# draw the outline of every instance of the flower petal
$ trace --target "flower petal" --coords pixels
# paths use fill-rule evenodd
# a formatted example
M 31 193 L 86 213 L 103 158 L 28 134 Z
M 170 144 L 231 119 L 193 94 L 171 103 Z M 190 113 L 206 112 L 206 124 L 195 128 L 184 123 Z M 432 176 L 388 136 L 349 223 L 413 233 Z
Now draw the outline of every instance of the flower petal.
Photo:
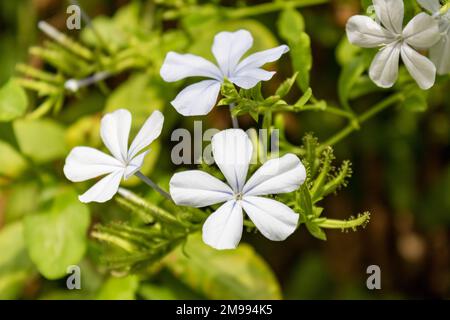
M 179 113 L 185 116 L 190 116 L 205 115 L 209 113 L 215 104 L 220 91 L 221 83 L 215 80 L 204 80 L 191 85 L 182 90 L 171 103 Z
M 176 173 L 175 172 L 170 181 L 170 193 L 174 201 L 178 205 L 182 205 L 194 207 L 203 207 L 227 201 L 233 198 L 233 193 L 230 187 L 223 182 L 209 174 L 198 170 L 192 170 Z
M 132 159 L 135 155 L 148 146 L 160 135 L 164 122 L 164 118 L 163 114 L 159 111 L 154 111 L 144 124 L 134 139 L 128 151 L 128 160 Z
M 116 159 L 96 149 L 89 147 L 74 147 L 66 159 L 63 171 L 65 175 L 70 181 L 77 182 L 88 180 L 117 170 L 123 167 L 122 163 Z
M 426 57 L 420 54 L 406 44 L 401 45 L 401 56 L 404 63 L 406 67 L 411 75 L 416 81 L 420 88 L 426 90 L 430 88 L 434 85 L 436 73 L 436 68 L 432 62 Z
M 223 78 L 218 67 L 211 62 L 199 56 L 191 54 L 181 54 L 174 52 L 169 52 L 166 57 L 160 70 L 160 74 L 164 81 L 169 82 L 173 82 L 190 77 L 196 77 L 194 76 L 205 77 L 220 80 Z
M 102 203 L 109 200 L 117 193 L 124 171 L 125 170 L 121 169 L 113 172 L 101 179 L 83 194 L 79 196 L 79 200 L 84 203 L 93 202 L 98 202 Z
M 360 47 L 367 48 L 371 48 L 391 43 L 395 39 L 395 35 L 390 31 L 386 29 L 367 16 L 357 15 L 351 17 L 348 21 L 346 25 L 346 31 L 349 42 Z
M 447 33 L 443 36 L 439 42 L 430 49 L 430 59 L 435 65 L 437 69 L 437 74 L 442 75 L 450 73 L 450 27 Z
M 245 132 L 240 129 L 227 129 L 215 134 L 212 139 L 212 151 L 216 163 L 224 175 L 229 184 L 236 193 L 241 191 L 245 183 L 249 165 L 253 151 L 253 147 L 251 141 Z
M 101 121 L 101 137 L 105 145 L 115 158 L 126 163 L 127 159 L 128 139 L 131 126 L 131 113 L 127 110 L 123 109 L 119 109 L 111 113 L 106 114 Z
M 431 13 L 435 13 L 435 12 L 439 11 L 441 6 L 439 0 L 417 0 L 421 7 L 427 10 Z
M 256 196 L 291 192 L 297 189 L 306 180 L 306 173 L 305 168 L 298 157 L 293 154 L 286 154 L 283 157 L 269 160 L 262 165 L 253 175 L 244 186 L 243 191 L 244 196 Z
M 264 65 L 264 64 L 278 60 L 283 54 L 289 51 L 289 47 L 286 45 L 282 45 L 277 47 L 252 54 L 240 62 L 237 66 L 234 72 L 230 77 L 238 74 L 245 69 L 253 69 L 258 68 Z
M 373 3 L 375 10 L 377 16 L 385 28 L 397 34 L 401 34 L 402 30 L 404 14 L 404 5 L 403 0 L 373 0 Z
M 212 47 L 212 51 L 224 76 L 230 77 L 243 55 L 250 49 L 253 43 L 252 35 L 246 30 L 239 30 L 235 32 L 219 32 L 214 38 L 214 42 Z
M 258 68 L 253 69 L 244 69 L 232 76 L 229 80 L 241 88 L 248 89 L 252 88 L 257 85 L 257 82 L 270 80 L 275 73 L 274 71 L 268 71 Z
M 373 82 L 380 87 L 385 88 L 392 87 L 398 77 L 399 59 L 401 43 L 396 42 L 382 48 L 376 55 L 374 59 L 371 64 L 369 71 L 369 75 Z
M 127 179 L 141 169 L 142 166 L 145 159 L 145 157 L 150 151 L 151 150 L 147 150 L 136 156 L 130 161 L 125 169 L 124 177 Z
M 403 31 L 403 36 L 406 42 L 410 45 L 417 48 L 428 48 L 435 44 L 440 38 L 439 25 L 437 21 L 433 18 L 427 14 L 422 12 L 414 17 L 407 25 Z
M 203 233 L 203 241 L 210 246 L 216 249 L 222 250 L 225 249 L 235 249 L 239 243 L 242 236 L 243 226 L 243 215 L 241 206 L 234 199 L 225 203 L 209 216 L 205 222 L 202 229 Z
M 245 196 L 241 202 L 243 209 L 261 233 L 267 238 L 274 241 L 280 241 L 284 240 L 296 230 L 299 217 L 291 208 L 280 202 L 270 199 L 261 197 L 249 196 Z

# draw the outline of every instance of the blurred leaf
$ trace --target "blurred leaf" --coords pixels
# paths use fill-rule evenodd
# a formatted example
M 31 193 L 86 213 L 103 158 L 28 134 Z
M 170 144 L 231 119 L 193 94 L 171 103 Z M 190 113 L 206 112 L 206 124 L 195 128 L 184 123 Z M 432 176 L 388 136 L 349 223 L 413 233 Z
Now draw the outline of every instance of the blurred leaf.
M 14 123 L 14 129 L 21 152 L 35 161 L 39 163 L 43 163 L 64 157 L 67 152 L 64 136 L 64 128 L 55 121 L 48 119 L 41 119 L 37 120 L 16 120 Z
M 190 236 L 185 246 L 184 251 L 188 256 L 183 253 L 183 249 L 179 248 L 167 257 L 166 263 L 168 267 L 176 277 L 196 291 L 210 299 L 281 299 L 280 287 L 274 275 L 268 266 L 254 251 L 248 244 L 241 244 L 236 250 L 216 250 L 204 244 L 199 234 Z
M 365 58 L 363 55 L 361 55 L 352 60 L 347 64 L 343 68 L 341 73 L 339 77 L 338 86 L 338 91 L 340 102 L 345 107 L 349 108 L 349 97 L 351 89 L 365 70 L 366 67 Z
M 15 119 L 23 115 L 27 108 L 28 104 L 28 100 L 25 91 L 21 86 L 11 79 L 4 86 L 0 88 L 0 121 L 10 121 Z
M 402 107 L 406 110 L 413 112 L 422 112 L 426 111 L 428 107 L 427 98 L 427 91 L 422 90 L 414 85 L 414 88 L 405 91 L 405 98 L 401 104 Z
M 14 299 L 18 297 L 31 273 L 32 264 L 27 254 L 23 234 L 23 226 L 21 222 L 8 225 L 0 230 L 0 299 Z
M 82 32 L 80 37 L 83 42 L 93 47 L 102 47 L 103 44 L 106 44 L 110 50 L 114 52 L 124 47 L 127 43 L 127 36 L 125 32 L 110 18 L 105 16 L 98 16 L 91 21 L 93 26 L 100 36 L 103 42 L 100 42 L 97 36 L 91 28 L 83 28 Z
M 286 284 L 286 299 L 327 299 L 332 298 L 332 293 L 333 283 L 329 272 L 327 269 L 327 265 L 322 256 L 310 253 L 305 256 L 303 256 L 296 262 L 292 268 L 292 272 L 287 279 Z
M 20 153 L 15 150 L 11 145 L 0 140 L 0 175 L 6 176 L 12 178 L 18 177 L 27 167 L 27 163 Z
M 96 297 L 97 300 L 135 300 L 135 295 L 139 285 L 139 278 L 135 275 L 130 275 L 128 276 L 119 278 L 117 277 L 111 277 L 104 283 Z
M 290 8 L 282 11 L 278 20 L 278 31 L 281 37 L 286 40 L 293 40 L 297 39 L 300 33 L 304 31 L 305 27 L 305 24 L 303 16 L 297 12 L 295 8 Z
M 11 187 L 10 192 L 5 210 L 5 218 L 6 222 L 9 222 L 17 220 L 21 218 L 26 214 L 31 213 L 35 211 L 37 207 L 39 194 L 39 189 L 38 184 L 34 181 L 31 181 L 22 183 L 15 184 Z M 23 201 L 24 198 L 28 201 Z
M 170 288 L 160 285 L 148 284 L 144 284 L 139 290 L 139 294 L 143 296 L 145 299 L 150 300 L 176 300 L 177 297 L 175 292 Z
M 339 64 L 342 66 L 350 63 L 356 56 L 361 50 L 361 48 L 354 45 L 350 43 L 346 35 L 344 36 L 343 36 L 336 49 L 336 58 Z
M 292 61 L 294 71 L 298 71 L 299 74 L 297 78 L 297 82 L 301 90 L 304 92 L 309 88 L 310 76 L 310 71 L 312 67 L 312 56 L 310 44 L 310 38 L 308 34 L 304 32 L 304 20 L 301 14 L 293 8 L 291 9 L 285 9 L 280 16 L 278 22 L 278 29 L 281 36 L 288 42 L 290 49 L 290 54 Z
M 86 205 L 80 202 L 75 192 L 69 190 L 57 195 L 50 209 L 42 212 L 26 216 L 24 221 L 25 231 L 25 237 L 29 254 L 32 260 L 36 265 L 42 275 L 49 279 L 57 279 L 66 275 L 67 267 L 78 263 L 85 254 L 87 242 L 87 231 L 90 221 L 89 211 Z

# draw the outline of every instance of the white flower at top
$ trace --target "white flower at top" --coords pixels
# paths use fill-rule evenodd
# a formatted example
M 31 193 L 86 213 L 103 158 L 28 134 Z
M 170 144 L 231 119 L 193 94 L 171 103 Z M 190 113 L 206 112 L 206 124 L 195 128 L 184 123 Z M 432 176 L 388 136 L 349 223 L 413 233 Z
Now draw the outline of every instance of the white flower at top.
M 150 150 L 141 151 L 152 143 L 160 134 L 163 126 L 164 118 L 161 112 L 155 110 L 152 114 L 146 121 L 128 148 L 128 140 L 131 127 L 132 118 L 130 112 L 124 109 L 119 109 L 104 116 L 101 121 L 101 137 L 107 149 L 111 152 L 112 156 L 90 147 L 74 147 L 66 159 L 64 170 L 64 174 L 70 181 L 77 182 L 88 180 L 100 176 L 107 175 L 78 198 L 83 202 L 104 202 L 110 200 L 117 192 L 122 178 L 126 179 L 141 169 L 145 157 Z
M 270 240 L 279 241 L 284 240 L 296 230 L 299 215 L 283 203 L 261 196 L 291 192 L 295 190 L 306 180 L 306 171 L 299 158 L 292 154 L 287 154 L 280 158 L 268 160 L 246 181 L 249 165 L 253 150 L 252 142 L 242 129 L 229 129 L 220 132 L 213 136 L 212 143 L 212 151 L 216 163 L 228 182 L 227 184 L 205 172 L 197 170 L 187 171 L 175 174 L 170 181 L 170 192 L 175 204 L 196 207 L 204 207 L 216 204 L 223 203 L 216 211 L 209 216 L 203 226 L 203 241 L 212 247 L 218 249 L 231 249 L 236 248 L 241 238 L 243 229 L 243 210 L 247 214 L 261 233 Z
M 440 13 L 441 6 L 439 0 L 418 0 L 419 4 L 425 9 L 429 11 L 438 21 L 441 35 L 441 39 L 431 48 L 429 53 L 431 61 L 435 64 L 438 74 L 442 75 L 450 73 L 450 11 L 446 12 L 446 14 L 442 15 Z
M 171 103 L 179 113 L 185 116 L 206 115 L 215 105 L 221 86 L 225 78 L 242 88 L 249 89 L 255 86 L 258 82 L 270 80 L 275 73 L 261 68 L 264 64 L 278 60 L 281 56 L 289 50 L 288 46 L 284 45 L 252 54 L 241 61 L 242 56 L 253 46 L 253 38 L 249 31 L 239 30 L 235 32 L 221 32 L 216 35 L 212 47 L 212 52 L 219 66 L 199 56 L 191 54 L 181 54 L 173 52 L 168 53 L 160 71 L 161 77 L 168 82 L 173 82 L 190 77 L 203 77 L 210 78 L 191 85 L 182 90 Z
M 382 47 L 370 65 L 369 75 L 373 82 L 381 87 L 386 88 L 392 87 L 397 80 L 400 56 L 411 75 L 422 89 L 428 89 L 434 85 L 436 72 L 436 68 L 432 62 L 413 48 L 424 49 L 432 47 L 440 38 L 438 24 L 432 17 L 425 13 L 417 14 L 403 29 L 404 9 L 403 0 L 373 0 L 374 7 L 377 18 L 381 24 L 366 16 L 358 15 L 351 17 L 347 23 L 346 30 L 350 42 L 364 48 Z

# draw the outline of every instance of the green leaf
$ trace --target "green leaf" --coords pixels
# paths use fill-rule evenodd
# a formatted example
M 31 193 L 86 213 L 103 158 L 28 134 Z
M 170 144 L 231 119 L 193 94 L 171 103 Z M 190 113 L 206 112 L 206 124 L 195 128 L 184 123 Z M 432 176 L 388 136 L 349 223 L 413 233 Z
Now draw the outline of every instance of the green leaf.
M 199 233 L 189 237 L 184 249 L 179 248 L 166 258 L 166 264 L 170 271 L 183 282 L 197 292 L 210 299 L 281 299 L 280 287 L 273 273 L 269 267 L 253 249 L 253 248 L 246 244 L 241 244 L 236 250 L 216 250 L 204 244 Z
M 20 153 L 15 150 L 11 145 L 5 142 L 0 140 L 0 174 L 7 177 L 12 178 L 18 177 L 27 167 L 27 163 Z
M 307 229 L 310 233 L 312 235 L 318 239 L 326 241 L 327 239 L 325 232 L 317 225 L 316 224 L 309 221 L 306 222 L 306 227 Z
M 277 89 L 275 93 L 275 95 L 277 95 L 281 98 L 288 94 L 292 87 L 295 82 L 295 81 L 297 77 L 298 73 L 297 71 L 293 76 L 285 80 Z
M 28 104 L 28 100 L 25 91 L 21 86 L 11 79 L 4 86 L 0 88 L 0 121 L 10 121 L 22 116 L 25 112 L 27 108 Z
M 301 207 L 303 213 L 308 217 L 313 215 L 313 208 L 311 196 L 306 183 L 304 183 L 301 187 L 299 193 L 300 191 L 300 209 Z
M 405 98 L 401 104 L 404 109 L 413 112 L 422 112 L 426 111 L 428 107 L 427 98 L 427 91 L 421 90 L 418 87 L 414 86 L 415 87 L 414 89 L 406 90 L 405 94 Z
M 338 81 L 338 91 L 340 102 L 345 108 L 350 108 L 349 104 L 349 100 L 350 92 L 353 87 L 366 68 L 365 57 L 361 55 L 352 60 L 347 64 L 343 68 Z
M 350 43 L 346 35 L 344 36 L 343 36 L 336 49 L 336 58 L 338 62 L 341 66 L 345 65 L 351 62 L 361 50 L 361 48 Z
M 53 120 L 47 119 L 38 119 L 34 120 L 16 120 L 14 123 L 14 130 L 21 152 L 33 160 L 38 163 L 43 163 L 62 158 L 67 154 L 67 149 L 65 141 L 65 132 L 63 127 Z
M 139 286 L 139 278 L 135 275 L 129 275 L 129 276 L 117 278 L 118 277 L 111 277 L 104 283 L 96 297 L 97 300 L 134 300 L 136 292 Z
M 304 31 L 305 25 L 303 16 L 297 11 L 293 8 L 282 11 L 278 20 L 278 31 L 281 37 L 287 41 L 291 41 L 297 39 L 298 35 Z
M 305 33 L 301 33 L 298 39 L 289 42 L 290 50 L 290 55 L 292 60 L 293 66 L 295 71 L 298 71 L 299 75 L 297 78 L 297 82 L 299 86 L 302 91 L 306 91 L 309 87 L 310 79 L 310 71 L 312 67 L 312 56 L 310 44 L 310 37 Z
M 302 91 L 306 91 L 309 87 L 310 77 L 309 73 L 312 67 L 312 57 L 310 43 L 310 38 L 307 33 L 304 32 L 304 20 L 302 15 L 292 7 L 291 9 L 287 9 L 282 12 L 278 20 L 278 30 L 282 38 L 283 38 L 288 42 L 290 49 L 290 54 L 292 61 L 294 70 L 298 72 L 297 83 Z
M 90 217 L 88 207 L 79 201 L 77 196 L 74 191 L 69 190 L 57 195 L 50 209 L 34 214 L 27 215 L 24 220 L 25 236 L 28 251 L 32 260 L 36 265 L 41 274 L 48 279 L 57 279 L 66 275 L 67 267 L 79 263 L 85 253 L 87 244 L 87 232 L 90 222 Z
M 16 183 L 10 187 L 5 210 L 5 220 L 8 224 L 8 222 L 16 221 L 20 219 L 25 215 L 30 212 L 34 212 L 37 207 L 39 199 L 39 193 L 40 191 L 38 183 L 35 181 L 26 181 L 28 182 Z M 23 201 L 23 199 L 27 199 L 27 201 Z
M 27 254 L 23 234 L 23 225 L 20 221 L 16 223 L 10 224 L 0 230 L 0 299 L 13 299 L 17 298 L 25 285 L 27 279 L 31 274 L 32 264 Z

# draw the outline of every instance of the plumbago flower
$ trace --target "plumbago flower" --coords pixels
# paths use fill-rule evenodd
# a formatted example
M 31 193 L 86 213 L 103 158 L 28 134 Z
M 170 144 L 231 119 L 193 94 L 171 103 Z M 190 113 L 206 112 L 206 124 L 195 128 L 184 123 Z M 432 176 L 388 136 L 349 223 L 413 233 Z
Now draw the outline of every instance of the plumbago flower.
M 364 48 L 382 47 L 370 65 L 369 75 L 373 82 L 381 87 L 386 88 L 392 87 L 397 80 L 400 56 L 411 75 L 422 89 L 428 89 L 434 85 L 435 80 L 436 68 L 432 62 L 412 48 L 422 49 L 431 48 L 439 39 L 439 29 L 438 24 L 432 17 L 425 13 L 421 13 L 416 16 L 402 29 L 404 14 L 404 5 L 403 0 L 373 0 L 376 15 L 381 24 L 366 16 L 358 15 L 351 17 L 347 23 L 346 28 L 347 35 L 351 43 Z
M 447 11 L 444 15 L 440 14 L 441 6 L 439 0 L 418 0 L 419 4 L 425 9 L 429 11 L 437 20 L 439 24 L 439 29 L 441 34 L 441 38 L 434 46 L 430 48 L 429 53 L 430 59 L 435 65 L 437 69 L 438 74 L 442 75 L 450 73 L 450 11 Z
M 111 153 L 112 156 L 90 147 L 74 147 L 66 159 L 64 170 L 64 174 L 70 181 L 75 182 L 83 181 L 108 174 L 82 195 L 78 198 L 83 202 L 104 202 L 110 200 L 117 192 L 122 178 L 127 179 L 138 171 L 142 166 L 145 157 L 150 150 L 141 151 L 152 143 L 160 134 L 163 126 L 164 118 L 161 112 L 155 110 L 152 114 L 146 121 L 128 148 L 128 141 L 132 118 L 131 114 L 128 110 L 120 109 L 104 116 L 101 121 L 101 137 L 105 145 Z
M 220 32 L 215 36 L 212 51 L 218 66 L 203 58 L 192 54 L 181 54 L 173 52 L 168 53 L 159 73 L 166 82 L 173 82 L 190 77 L 203 77 L 210 78 L 191 85 L 182 90 L 171 103 L 180 114 L 187 116 L 204 115 L 208 114 L 215 104 L 222 84 L 225 78 L 242 88 L 249 89 L 255 86 L 258 82 L 270 80 L 276 72 L 260 69 L 264 64 L 278 60 L 283 54 L 289 51 L 288 46 L 284 45 L 255 53 L 242 60 L 243 55 L 250 49 L 253 43 L 252 35 L 247 30 L 241 30 L 234 32 Z
M 241 238 L 243 229 L 243 209 L 253 222 L 260 232 L 270 240 L 279 241 L 284 240 L 296 230 L 299 215 L 286 205 L 273 199 L 261 197 L 267 195 L 291 192 L 297 189 L 306 179 L 306 171 L 299 158 L 292 154 L 287 154 L 280 158 L 272 159 L 262 165 L 246 183 L 246 178 L 253 150 L 252 142 L 242 129 L 229 129 L 220 132 L 213 136 L 212 143 L 212 150 L 215 161 L 227 180 L 227 184 L 203 171 L 195 170 L 177 173 L 170 179 L 170 192 L 175 204 L 196 207 L 204 207 L 225 202 L 216 211 L 209 216 L 203 226 L 203 239 L 205 243 L 216 249 L 231 249 L 236 248 Z

